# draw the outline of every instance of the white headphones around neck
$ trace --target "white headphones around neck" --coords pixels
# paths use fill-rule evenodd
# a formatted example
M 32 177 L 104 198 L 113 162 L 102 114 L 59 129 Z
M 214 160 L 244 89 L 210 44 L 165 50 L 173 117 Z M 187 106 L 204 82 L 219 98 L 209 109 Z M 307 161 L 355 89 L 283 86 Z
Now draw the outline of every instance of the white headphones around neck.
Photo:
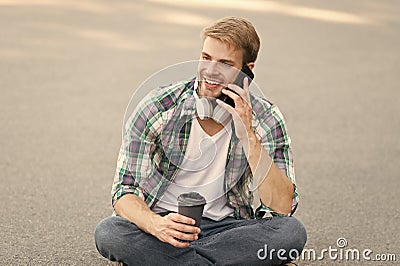
M 194 96 L 196 100 L 196 108 L 198 117 L 201 119 L 211 118 L 217 122 L 222 124 L 228 120 L 229 119 L 230 119 L 231 114 L 222 107 L 217 104 L 215 98 L 199 97 L 195 88 L 194 92 Z

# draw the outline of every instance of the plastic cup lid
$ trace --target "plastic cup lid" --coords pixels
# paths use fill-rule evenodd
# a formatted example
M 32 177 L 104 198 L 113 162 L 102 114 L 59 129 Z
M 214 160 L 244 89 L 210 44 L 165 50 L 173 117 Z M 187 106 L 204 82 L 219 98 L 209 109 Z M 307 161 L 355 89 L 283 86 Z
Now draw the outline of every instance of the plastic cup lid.
M 206 204 L 206 201 L 204 197 L 200 194 L 196 192 L 190 192 L 188 193 L 184 193 L 180 195 L 179 194 L 178 201 L 179 205 L 184 206 L 193 206 Z

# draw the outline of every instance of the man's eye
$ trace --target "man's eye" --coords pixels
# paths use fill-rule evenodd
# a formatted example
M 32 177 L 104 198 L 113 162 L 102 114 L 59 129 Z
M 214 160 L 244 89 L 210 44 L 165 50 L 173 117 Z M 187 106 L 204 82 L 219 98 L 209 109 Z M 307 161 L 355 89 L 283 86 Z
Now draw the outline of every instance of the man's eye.
M 233 64 L 229 63 L 223 63 L 223 66 L 228 67 L 233 67 Z
M 209 60 L 211 59 L 207 56 L 202 56 L 202 59 L 205 60 Z

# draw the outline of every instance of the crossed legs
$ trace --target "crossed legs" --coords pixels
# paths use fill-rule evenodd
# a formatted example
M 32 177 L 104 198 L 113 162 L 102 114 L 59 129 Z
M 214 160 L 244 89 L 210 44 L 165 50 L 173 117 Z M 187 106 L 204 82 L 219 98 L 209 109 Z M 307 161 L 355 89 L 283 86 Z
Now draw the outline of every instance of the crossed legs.
M 101 255 L 113 261 L 120 261 L 130 265 L 153 265 L 157 264 L 180 265 L 230 265 L 234 264 L 269 265 L 276 265 L 293 260 L 295 256 L 301 254 L 307 238 L 306 231 L 303 225 L 294 217 L 282 217 L 266 218 L 258 220 L 239 220 L 229 217 L 221 221 L 216 222 L 206 218 L 202 219 L 201 232 L 198 240 L 192 242 L 188 248 L 177 248 L 167 243 L 162 242 L 153 236 L 144 232 L 125 219 L 117 216 L 112 216 L 101 221 L 97 226 L 95 232 L 95 238 L 96 246 Z

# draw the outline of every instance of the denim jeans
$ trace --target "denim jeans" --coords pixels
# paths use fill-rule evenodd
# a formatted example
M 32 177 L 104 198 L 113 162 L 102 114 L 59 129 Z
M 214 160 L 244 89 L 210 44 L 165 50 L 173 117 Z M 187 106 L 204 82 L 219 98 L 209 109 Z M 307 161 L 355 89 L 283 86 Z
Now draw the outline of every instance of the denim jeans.
M 135 225 L 122 217 L 112 216 L 101 221 L 97 226 L 95 232 L 95 243 L 100 254 L 109 260 L 122 262 L 128 265 L 278 265 L 292 260 L 302 252 L 307 238 L 306 231 L 302 223 L 293 217 L 270 217 L 257 220 L 237 220 L 232 217 L 228 217 L 218 222 L 205 218 L 201 222 L 201 232 L 198 240 L 192 242 L 188 248 L 177 248 L 167 243 L 163 242 L 139 229 Z

